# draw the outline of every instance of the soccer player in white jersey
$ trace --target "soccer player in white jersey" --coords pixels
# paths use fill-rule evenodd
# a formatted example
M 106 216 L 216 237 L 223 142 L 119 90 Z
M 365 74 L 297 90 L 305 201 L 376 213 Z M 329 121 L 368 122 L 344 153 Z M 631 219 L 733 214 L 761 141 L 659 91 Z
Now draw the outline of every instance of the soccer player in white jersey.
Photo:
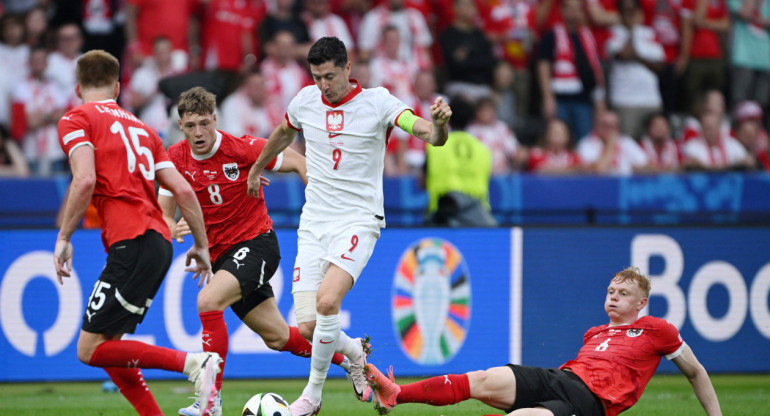
M 336 37 L 323 37 L 313 44 L 307 58 L 315 85 L 303 88 L 289 104 L 284 122 L 272 132 L 262 153 L 250 171 L 248 181 L 249 194 L 258 198 L 260 185 L 259 176 L 269 161 L 289 145 L 301 129 L 305 135 L 308 184 L 298 234 L 298 252 L 295 264 L 292 289 L 298 325 L 302 334 L 312 339 L 313 351 L 309 381 L 302 394 L 290 407 L 293 416 L 315 415 L 320 411 L 322 390 L 332 355 L 336 351 L 356 360 L 351 360 L 350 372 L 355 394 L 361 400 L 371 399 L 371 394 L 363 395 L 367 386 L 363 370 L 368 350 L 368 342 L 351 339 L 341 331 L 339 312 L 343 297 L 353 286 L 371 255 L 384 223 L 382 180 L 386 145 L 391 130 L 396 126 L 433 145 L 440 146 L 446 143 L 448 135 L 447 123 L 451 115 L 451 108 L 439 97 L 431 108 L 431 122 L 417 117 L 409 107 L 382 88 L 363 89 L 356 80 L 350 79 L 351 67 L 344 44 Z

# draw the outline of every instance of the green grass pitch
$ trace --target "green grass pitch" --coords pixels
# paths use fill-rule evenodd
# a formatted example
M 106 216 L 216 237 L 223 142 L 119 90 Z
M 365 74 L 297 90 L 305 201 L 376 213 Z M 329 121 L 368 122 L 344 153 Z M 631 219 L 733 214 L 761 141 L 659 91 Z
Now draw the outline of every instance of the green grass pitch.
M 119 393 L 106 393 L 101 391 L 101 382 L 51 383 L 0 383 L 0 415 L 42 416 L 46 415 L 69 416 L 98 415 L 111 416 L 135 416 L 133 409 Z M 770 374 L 753 374 L 749 375 L 711 375 L 724 415 L 770 415 Z M 623 415 L 632 416 L 674 415 L 679 416 L 704 414 L 686 379 L 680 375 L 657 375 L 650 382 L 639 403 Z M 276 392 L 290 401 L 298 396 L 306 380 L 226 380 L 223 389 L 223 416 L 239 416 L 244 403 L 253 395 L 259 392 Z M 371 403 L 358 403 L 354 398 L 348 381 L 344 379 L 329 379 L 325 386 L 324 400 L 321 415 L 334 416 L 377 415 Z M 474 400 L 455 405 L 442 407 L 433 407 L 421 404 L 408 404 L 397 406 L 391 414 L 397 416 L 433 416 L 503 414 Z M 177 408 L 191 404 L 190 384 L 182 380 L 148 382 L 159 404 L 166 415 L 175 415 Z M 399 384 L 416 380 L 406 378 L 397 378 Z

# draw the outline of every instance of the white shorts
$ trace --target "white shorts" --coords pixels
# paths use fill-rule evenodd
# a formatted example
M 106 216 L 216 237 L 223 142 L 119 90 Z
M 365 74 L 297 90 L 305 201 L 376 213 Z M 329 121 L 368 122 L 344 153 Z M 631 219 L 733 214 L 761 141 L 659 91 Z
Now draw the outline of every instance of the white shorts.
M 365 221 L 344 223 L 324 221 L 312 221 L 302 220 L 298 232 L 298 251 L 294 266 L 293 277 L 292 293 L 303 291 L 317 292 L 323 279 L 331 264 L 336 265 L 351 275 L 355 283 L 372 254 L 376 243 L 380 235 L 380 228 L 377 221 Z

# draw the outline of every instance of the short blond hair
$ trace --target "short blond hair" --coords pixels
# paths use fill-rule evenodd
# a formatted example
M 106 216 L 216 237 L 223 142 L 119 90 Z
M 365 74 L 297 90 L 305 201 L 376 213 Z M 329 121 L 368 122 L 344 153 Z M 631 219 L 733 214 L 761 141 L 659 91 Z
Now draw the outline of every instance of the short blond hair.
M 103 50 L 91 50 L 82 55 L 77 61 L 76 74 L 78 83 L 83 88 L 99 88 L 110 87 L 118 82 L 120 73 L 120 65 L 118 60 L 111 54 Z
M 201 115 L 205 115 L 214 114 L 216 103 L 216 95 L 210 92 L 201 87 L 194 87 L 180 94 L 178 105 L 178 114 L 181 120 L 186 113 Z
M 626 269 L 615 274 L 612 280 L 619 283 L 623 283 L 627 281 L 635 282 L 642 291 L 645 298 L 648 298 L 650 293 L 651 285 L 650 279 L 641 272 L 638 267 L 632 267 L 634 266 L 626 268 Z

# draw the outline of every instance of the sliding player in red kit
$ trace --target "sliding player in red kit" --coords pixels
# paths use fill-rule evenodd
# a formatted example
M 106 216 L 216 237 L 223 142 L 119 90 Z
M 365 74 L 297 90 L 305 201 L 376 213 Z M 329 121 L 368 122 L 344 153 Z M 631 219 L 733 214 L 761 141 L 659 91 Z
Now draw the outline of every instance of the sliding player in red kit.
M 634 267 L 615 273 L 608 287 L 604 307 L 610 319 L 610 323 L 589 329 L 584 336 L 584 344 L 576 358 L 565 363 L 559 369 L 532 367 L 511 364 L 482 371 L 441 376 L 405 385 L 396 385 L 392 373 L 387 377 L 371 364 L 367 365 L 367 378 L 374 395 L 376 409 L 382 414 L 390 412 L 395 405 L 406 403 L 424 403 L 436 406 L 449 405 L 473 398 L 506 412 L 511 416 L 615 416 L 634 405 L 639 399 L 663 357 L 673 361 L 690 382 L 698 400 L 709 416 L 722 415 L 719 402 L 707 372 L 672 324 L 660 318 L 638 315 L 648 302 L 651 281 Z

